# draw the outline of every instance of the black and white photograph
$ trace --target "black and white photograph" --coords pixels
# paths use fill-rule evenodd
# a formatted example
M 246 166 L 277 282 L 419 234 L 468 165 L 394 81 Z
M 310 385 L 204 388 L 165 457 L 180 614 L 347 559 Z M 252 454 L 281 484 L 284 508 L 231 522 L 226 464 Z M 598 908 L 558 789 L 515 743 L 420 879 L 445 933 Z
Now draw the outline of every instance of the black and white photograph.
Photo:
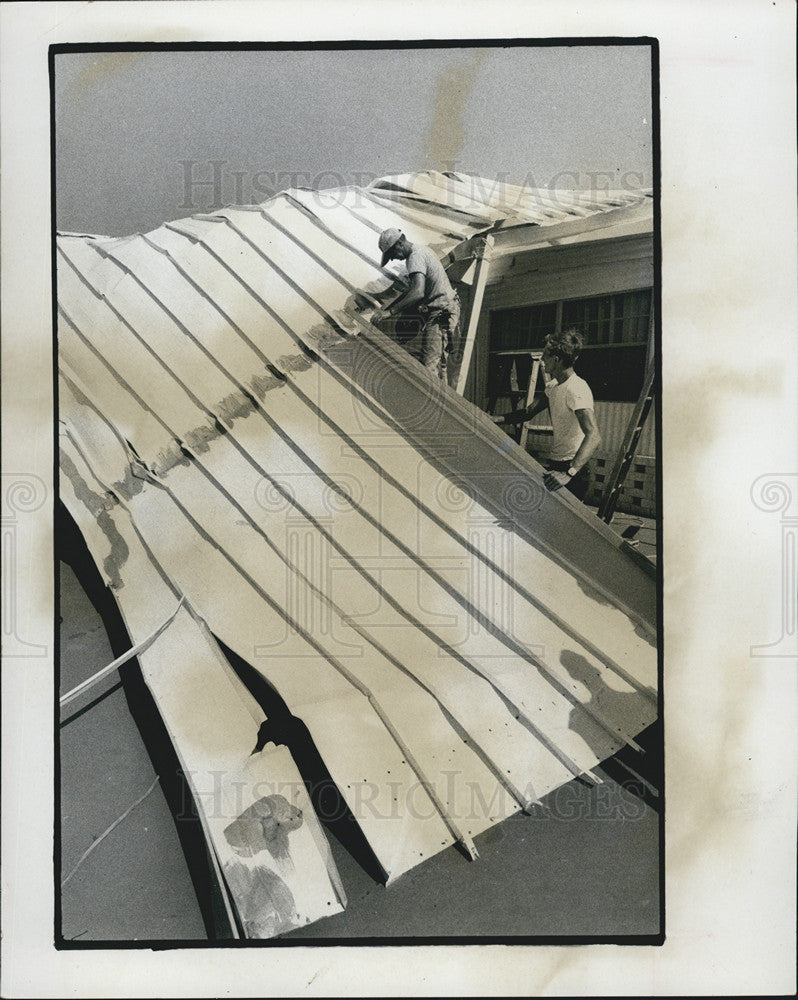
M 796 774 L 796 369 L 795 8 L 784 1 L 575 5 L 547 0 L 405 4 L 269 0 L 0 3 L 0 117 L 2 220 L 2 995 L 7 997 L 788 995 L 795 990 Z
M 656 43 L 560 43 L 54 51 L 59 498 L 56 532 L 60 595 L 60 935 L 64 946 L 95 941 L 641 939 L 661 941 L 662 750 L 658 672 L 657 268 L 654 177 Z

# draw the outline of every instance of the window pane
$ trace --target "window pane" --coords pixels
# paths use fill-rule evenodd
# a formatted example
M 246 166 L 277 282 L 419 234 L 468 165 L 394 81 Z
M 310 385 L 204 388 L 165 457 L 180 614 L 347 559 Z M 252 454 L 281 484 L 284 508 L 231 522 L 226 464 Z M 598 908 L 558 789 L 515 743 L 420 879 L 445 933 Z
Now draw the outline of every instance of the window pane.
M 645 343 L 648 338 L 651 290 L 644 290 L 563 302 L 562 322 L 563 328 L 576 327 L 582 334 L 587 344 Z
M 637 291 L 563 301 L 561 329 L 574 327 L 583 335 L 586 347 L 575 365 L 576 371 L 586 379 L 597 400 L 635 401 L 642 387 L 651 312 L 651 289 Z M 554 333 L 556 324 L 556 302 L 540 305 L 491 311 L 490 317 L 490 356 L 488 376 L 488 395 L 509 395 L 517 384 L 513 399 L 514 405 L 528 382 L 530 367 L 528 359 L 496 355 L 497 351 L 540 349 L 547 334 Z
M 491 332 L 490 351 L 542 348 L 545 336 L 554 332 L 556 319 L 556 302 L 513 309 L 495 310 L 491 312 Z
M 646 348 L 643 344 L 617 347 L 608 347 L 604 349 L 588 349 L 581 354 L 575 364 L 575 371 L 587 381 L 596 400 L 615 401 L 636 401 L 642 388 L 645 364 Z
M 532 312 L 530 327 L 531 346 L 536 347 L 542 347 L 546 336 L 555 332 L 556 316 L 556 303 L 552 303 L 536 307 Z

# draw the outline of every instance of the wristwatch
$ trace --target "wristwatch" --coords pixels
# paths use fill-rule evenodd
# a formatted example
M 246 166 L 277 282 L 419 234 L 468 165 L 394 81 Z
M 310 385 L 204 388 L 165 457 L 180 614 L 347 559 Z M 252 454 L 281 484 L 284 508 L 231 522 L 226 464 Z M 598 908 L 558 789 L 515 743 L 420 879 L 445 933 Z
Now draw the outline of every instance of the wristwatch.
M 578 470 L 572 466 L 570 467 L 569 467 L 567 471 L 567 475 L 572 478 L 576 475 Z

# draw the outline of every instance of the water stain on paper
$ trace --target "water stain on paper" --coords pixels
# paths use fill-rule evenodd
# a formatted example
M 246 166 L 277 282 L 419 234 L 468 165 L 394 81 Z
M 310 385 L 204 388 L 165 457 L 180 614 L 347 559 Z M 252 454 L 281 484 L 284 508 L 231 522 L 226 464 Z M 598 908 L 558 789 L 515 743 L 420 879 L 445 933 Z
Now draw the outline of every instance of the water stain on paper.
M 127 71 L 141 61 L 141 53 L 135 52 L 110 52 L 108 53 L 98 53 L 91 63 L 84 65 L 80 72 L 73 78 L 72 85 L 75 95 L 90 100 L 97 88 L 108 86 L 110 82 L 119 80 L 124 78 Z
M 429 130 L 427 153 L 433 165 L 441 165 L 439 169 L 453 169 L 466 140 L 464 118 L 465 108 L 486 53 L 477 50 L 469 60 L 455 66 L 448 67 L 442 72 L 437 81 L 434 101 L 435 105 L 435 114 Z
M 236 905 L 246 937 L 256 939 L 267 939 L 296 927 L 295 901 L 292 892 L 283 880 L 274 872 L 263 866 L 249 868 L 240 861 L 225 861 L 223 872 Z
M 303 820 L 302 811 L 290 803 L 284 796 L 275 794 L 263 797 L 251 805 L 231 824 L 224 831 L 228 843 L 241 857 L 252 857 L 266 849 L 276 861 L 283 863 L 290 861 L 289 840 L 289 833 L 301 827 Z

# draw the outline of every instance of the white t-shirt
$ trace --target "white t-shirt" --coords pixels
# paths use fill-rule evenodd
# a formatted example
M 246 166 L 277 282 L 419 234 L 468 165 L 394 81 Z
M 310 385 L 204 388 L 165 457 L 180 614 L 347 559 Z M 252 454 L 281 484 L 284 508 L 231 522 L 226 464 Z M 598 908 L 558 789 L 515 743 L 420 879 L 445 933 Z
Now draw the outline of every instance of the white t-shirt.
M 455 293 L 443 267 L 434 253 L 429 247 L 415 244 L 406 262 L 407 274 L 419 273 L 423 274 L 425 279 L 425 291 L 423 303 L 431 309 L 449 308 Z
M 553 431 L 552 447 L 548 457 L 553 461 L 569 461 L 573 459 L 585 436 L 575 414 L 575 410 L 595 408 L 592 393 L 586 381 L 573 372 L 561 385 L 553 381 L 545 387 L 550 412 Z

